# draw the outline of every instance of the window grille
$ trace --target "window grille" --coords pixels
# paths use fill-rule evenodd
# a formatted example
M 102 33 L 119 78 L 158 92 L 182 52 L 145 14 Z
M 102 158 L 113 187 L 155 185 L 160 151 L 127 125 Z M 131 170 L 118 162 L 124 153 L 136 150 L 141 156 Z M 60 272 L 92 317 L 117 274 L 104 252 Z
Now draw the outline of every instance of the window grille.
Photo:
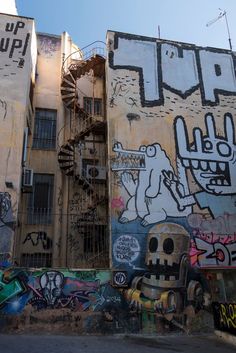
M 32 147 L 36 149 L 55 149 L 56 145 L 56 124 L 57 114 L 56 110 L 42 109 L 36 109 L 35 118 L 34 132 L 33 139 L 33 145 Z
M 47 174 L 39 174 L 35 173 L 33 183 L 33 192 L 28 195 L 28 206 L 27 210 L 28 220 L 28 224 L 52 224 L 52 218 L 53 196 L 53 192 L 54 176 Z
M 20 266 L 30 268 L 28 267 L 36 268 L 47 267 L 47 268 L 52 266 L 52 254 L 50 253 L 35 253 L 29 254 L 31 253 L 23 253 L 22 255 L 21 253 Z
M 98 116 L 102 116 L 102 99 L 98 98 L 84 97 L 84 110 L 90 115 Z

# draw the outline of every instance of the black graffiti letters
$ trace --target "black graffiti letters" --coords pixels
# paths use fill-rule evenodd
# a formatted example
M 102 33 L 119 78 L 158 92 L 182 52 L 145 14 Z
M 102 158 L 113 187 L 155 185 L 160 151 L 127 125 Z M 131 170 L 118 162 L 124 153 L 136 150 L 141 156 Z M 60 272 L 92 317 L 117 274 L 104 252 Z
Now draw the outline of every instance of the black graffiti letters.
M 16 35 L 19 29 L 21 29 L 25 27 L 25 23 L 21 21 L 17 21 L 16 25 L 15 23 L 7 23 L 6 26 L 6 32 L 13 32 L 14 35 Z
M 25 23 L 20 21 L 17 21 L 15 25 L 15 23 L 7 23 L 6 26 L 5 31 L 7 32 L 11 32 L 13 33 L 13 37 L 4 37 L 0 38 L 0 52 L 8 52 L 9 58 L 12 58 L 16 52 L 22 56 L 24 57 L 26 54 L 29 42 L 30 37 L 30 33 L 28 33 L 24 36 L 20 35 L 20 37 L 14 37 L 18 34 L 19 35 L 18 31 L 24 28 L 25 27 Z
M 1 38 L 0 43 L 0 52 L 7 52 L 9 49 L 9 58 L 12 58 L 16 49 L 20 49 L 23 48 L 21 55 L 24 56 L 25 56 L 27 49 L 30 36 L 29 32 L 26 36 L 24 41 L 20 39 L 13 39 L 11 42 L 10 38 Z
M 23 242 L 23 244 L 24 244 L 29 241 L 31 242 L 33 246 L 37 246 L 41 244 L 44 250 L 48 250 L 51 249 L 52 245 L 52 240 L 48 237 L 46 232 L 42 231 L 38 231 L 40 232 L 32 232 L 27 234 Z

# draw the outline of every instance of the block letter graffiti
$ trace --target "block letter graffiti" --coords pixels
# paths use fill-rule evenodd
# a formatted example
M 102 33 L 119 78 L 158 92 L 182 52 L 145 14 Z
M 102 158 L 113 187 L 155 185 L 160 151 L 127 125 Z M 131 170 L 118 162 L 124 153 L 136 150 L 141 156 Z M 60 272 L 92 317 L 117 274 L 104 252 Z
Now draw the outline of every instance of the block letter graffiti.
M 197 262 L 199 266 L 236 266 L 236 242 L 230 243 L 223 243 L 218 241 L 211 243 L 195 236 L 194 241 L 194 245 L 193 256 L 197 256 Z
M 199 80 L 197 72 L 197 65 L 195 56 L 195 52 L 192 50 L 185 50 L 173 45 L 167 44 L 162 44 L 161 48 L 162 50 L 162 60 L 163 84 L 169 89 L 178 94 L 183 98 L 185 98 L 189 95 L 196 89 L 197 89 L 199 84 Z
M 129 40 L 125 38 L 118 37 L 118 50 L 115 49 L 113 55 L 113 61 L 112 65 L 115 70 L 121 68 L 123 69 L 127 68 L 127 69 L 139 72 L 140 78 L 140 93 L 142 106 L 154 106 L 160 104 L 162 97 L 160 93 L 159 87 L 160 81 L 158 69 L 160 65 L 159 60 L 157 53 L 157 46 L 156 42 L 149 41 L 133 40 Z M 129 58 L 127 63 L 127 57 Z
M 221 303 L 215 302 L 213 303 L 212 303 L 214 319 L 215 328 L 219 330 L 228 332 L 234 335 L 236 334 L 236 304 L 234 303 Z
M 232 56 L 229 54 L 218 53 L 207 50 L 200 50 L 199 54 L 200 56 L 203 87 L 202 93 L 203 97 L 203 103 L 210 105 L 215 105 L 215 103 L 219 103 L 218 93 L 224 94 L 226 92 L 236 93 L 236 87 L 235 70 L 233 62 Z

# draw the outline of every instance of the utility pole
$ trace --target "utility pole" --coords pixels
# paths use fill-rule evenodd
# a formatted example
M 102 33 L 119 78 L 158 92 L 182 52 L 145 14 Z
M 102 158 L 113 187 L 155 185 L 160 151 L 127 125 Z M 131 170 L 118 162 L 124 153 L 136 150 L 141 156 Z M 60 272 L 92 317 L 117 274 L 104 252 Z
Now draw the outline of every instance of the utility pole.
M 220 12 L 217 18 L 214 19 L 210 21 L 206 24 L 207 27 L 213 24 L 223 17 L 225 18 L 226 24 L 228 35 L 229 46 L 231 51 L 232 51 L 232 45 L 231 41 L 229 28 L 227 16 L 226 10 L 223 10 L 219 8 Z

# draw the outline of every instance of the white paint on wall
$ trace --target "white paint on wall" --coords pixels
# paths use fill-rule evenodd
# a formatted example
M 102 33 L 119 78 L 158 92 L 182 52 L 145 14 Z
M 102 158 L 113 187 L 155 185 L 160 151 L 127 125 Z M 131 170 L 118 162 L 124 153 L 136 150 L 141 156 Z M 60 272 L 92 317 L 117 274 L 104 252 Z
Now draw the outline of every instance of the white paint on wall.
M 204 90 L 205 99 L 212 102 L 216 102 L 216 95 L 218 90 L 235 93 L 236 91 L 236 83 L 235 72 L 232 57 L 230 54 L 222 53 L 218 53 L 210 51 L 204 50 L 200 50 L 199 54 L 200 56 L 202 77 Z
M 145 96 L 145 100 L 149 101 L 158 100 L 159 98 L 158 75 L 158 68 L 157 47 L 155 42 L 142 41 L 136 40 L 130 40 L 119 38 L 118 50 L 114 50 L 114 66 L 130 66 L 141 69 L 143 74 L 143 81 Z
M 199 81 L 195 54 L 193 50 L 182 50 L 182 55 L 180 56 L 178 51 L 178 47 L 166 43 L 161 45 L 162 55 L 162 64 L 163 82 L 172 88 L 179 91 L 183 94 L 187 91 L 199 84 Z
M 29 86 L 31 74 L 35 65 L 36 48 L 35 45 L 35 35 L 34 31 L 33 20 L 14 16 L 2 15 L 0 18 L 0 78 L 1 82 L 0 87 L 0 99 L 13 100 L 26 104 L 26 98 L 28 95 L 28 90 L 25 86 Z M 32 40 L 34 40 L 34 50 L 32 46 L 33 45 Z M 34 60 L 33 55 L 32 48 L 34 51 Z
M 18 15 L 17 11 L 16 4 L 15 0 L 1 0 L 0 3 L 0 13 L 2 13 L 14 15 Z

